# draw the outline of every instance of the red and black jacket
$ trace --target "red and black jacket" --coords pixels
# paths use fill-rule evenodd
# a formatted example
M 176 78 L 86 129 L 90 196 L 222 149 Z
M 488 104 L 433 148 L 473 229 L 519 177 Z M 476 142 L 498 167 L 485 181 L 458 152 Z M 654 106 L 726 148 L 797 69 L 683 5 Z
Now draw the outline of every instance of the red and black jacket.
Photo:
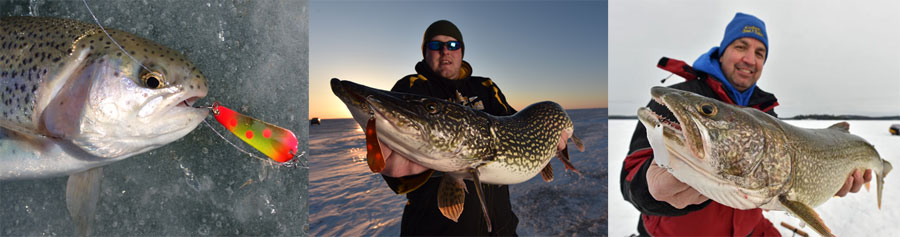
M 688 206 L 682 209 L 677 209 L 665 202 L 655 200 L 648 191 L 646 176 L 647 168 L 653 164 L 653 152 L 647 139 L 645 126 L 638 122 L 630 144 L 628 155 L 625 159 L 620 176 L 620 186 L 624 199 L 634 205 L 641 213 L 638 229 L 641 235 L 695 235 L 740 236 L 767 234 L 778 234 L 771 223 L 762 216 L 761 209 L 738 210 L 710 200 L 701 204 Z M 692 92 L 728 103 L 734 104 L 720 81 L 705 73 L 694 69 L 682 61 L 664 58 L 658 62 L 658 67 L 685 78 L 686 81 L 669 87 Z M 764 91 L 757 87 L 751 96 L 749 106 L 778 117 L 773 108 L 779 104 L 774 95 Z M 651 100 L 648 107 L 658 114 L 675 122 L 674 115 L 663 106 Z

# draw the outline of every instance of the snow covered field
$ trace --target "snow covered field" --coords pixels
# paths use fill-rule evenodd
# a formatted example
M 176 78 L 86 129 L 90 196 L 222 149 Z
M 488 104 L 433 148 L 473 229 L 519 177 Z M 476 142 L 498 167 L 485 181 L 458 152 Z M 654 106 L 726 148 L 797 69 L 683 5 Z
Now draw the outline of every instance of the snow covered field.
M 900 219 L 900 202 L 895 201 L 900 197 L 900 180 L 898 175 L 891 173 L 886 178 L 881 211 L 877 206 L 874 179 L 871 186 L 871 193 L 863 190 L 858 193 L 850 194 L 843 198 L 835 198 L 816 208 L 815 209 L 828 227 L 838 236 L 888 236 L 895 235 L 900 229 L 896 222 Z M 609 179 L 610 200 L 609 219 L 609 236 L 625 236 L 637 233 L 636 228 L 639 214 L 629 202 L 624 201 L 619 190 L 619 175 L 624 158 L 627 154 L 630 139 L 638 120 L 609 120 L 610 146 L 610 156 L 609 161 L 612 178 Z M 888 127 L 893 123 L 900 123 L 896 121 L 849 121 L 851 133 L 861 136 L 875 146 L 882 157 L 896 165 L 900 162 L 900 136 L 891 136 L 888 132 Z M 800 226 L 801 220 L 788 216 L 784 211 L 768 211 L 763 214 L 786 236 L 790 236 L 791 232 L 779 226 L 782 221 L 794 226 Z M 823 128 L 840 121 L 798 120 L 784 120 L 794 125 L 807 128 Z M 806 227 L 802 230 L 813 235 L 817 234 L 811 228 Z
M 310 147 L 312 155 L 310 159 L 310 235 L 318 236 L 347 235 L 351 236 L 368 235 L 398 235 L 400 231 L 400 221 L 406 197 L 394 194 L 379 175 L 372 173 L 366 165 L 364 136 L 355 121 L 348 119 L 323 121 L 321 126 L 310 127 Z M 605 235 L 607 230 L 606 199 L 607 114 L 606 109 L 568 110 L 575 123 L 575 134 L 582 139 L 586 147 L 585 153 L 570 148 L 570 154 L 573 165 L 581 172 L 581 176 L 563 170 L 563 164 L 554 158 L 552 163 L 556 180 L 547 184 L 538 176 L 524 183 L 511 185 L 510 190 L 513 209 L 520 221 L 517 231 L 519 235 L 583 235 L 594 236 Z

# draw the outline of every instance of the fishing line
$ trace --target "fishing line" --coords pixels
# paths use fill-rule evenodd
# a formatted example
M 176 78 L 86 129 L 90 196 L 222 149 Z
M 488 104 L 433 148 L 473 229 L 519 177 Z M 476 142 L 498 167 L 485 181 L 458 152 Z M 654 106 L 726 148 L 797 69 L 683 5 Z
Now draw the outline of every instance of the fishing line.
M 308 168 L 307 164 L 300 164 L 300 161 L 299 157 L 303 157 L 306 151 L 302 151 L 298 154 L 291 154 L 291 159 L 281 163 L 277 163 L 265 158 L 256 155 L 241 148 L 227 139 L 215 129 L 204 119 L 203 122 L 208 127 L 218 136 L 227 143 L 241 152 L 251 157 L 268 163 L 286 167 L 297 167 Z M 151 72 L 153 71 L 136 59 L 123 48 L 108 32 L 93 12 L 86 0 L 82 0 L 89 13 L 95 22 L 109 39 L 120 49 L 120 51 L 142 67 L 145 71 Z M 218 111 L 211 106 L 205 107 L 217 115 Z
M 126 55 L 130 58 L 135 62 L 139 64 L 142 68 L 149 72 L 154 72 L 151 70 L 133 57 L 132 55 L 125 51 L 123 47 L 113 38 L 111 36 L 105 29 L 91 9 L 86 1 L 87 0 L 82 0 L 87 9 L 95 22 L 112 42 Z

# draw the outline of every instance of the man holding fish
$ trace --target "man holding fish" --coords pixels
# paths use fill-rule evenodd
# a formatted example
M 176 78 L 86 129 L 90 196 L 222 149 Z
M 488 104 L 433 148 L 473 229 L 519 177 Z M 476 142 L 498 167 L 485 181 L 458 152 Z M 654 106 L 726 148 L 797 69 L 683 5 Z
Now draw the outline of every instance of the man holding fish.
M 508 185 L 483 184 L 484 196 L 493 224 L 493 231 L 489 231 L 481 211 L 473 182 L 466 179 L 467 192 L 465 196 L 465 205 L 473 208 L 466 208 L 456 222 L 444 217 L 437 206 L 436 198 L 442 175 L 439 171 L 433 173 L 427 168 L 417 164 L 396 153 L 382 143 L 381 148 L 386 158 L 385 169 L 381 172 L 388 185 L 397 193 L 406 193 L 408 200 L 402 219 L 401 228 L 401 235 L 436 235 L 440 234 L 455 235 L 514 235 L 518 220 L 511 209 Z M 416 73 L 401 78 L 393 87 L 391 91 L 425 95 L 459 103 L 496 116 L 512 115 L 517 112 L 507 102 L 502 92 L 489 78 L 472 76 L 472 68 L 469 63 L 462 60 L 465 51 L 463 36 L 457 27 L 449 21 L 439 20 L 429 26 L 424 34 L 422 49 L 424 59 L 415 65 Z M 402 190 L 407 186 L 419 186 L 413 190 Z
M 715 235 L 719 236 L 779 235 L 773 224 L 763 217 L 761 209 L 740 210 L 713 201 L 690 186 L 680 181 L 664 168 L 656 165 L 653 160 L 668 160 L 669 154 L 665 149 L 653 149 L 647 137 L 647 128 L 639 122 L 632 137 L 629 153 L 625 160 L 620 178 L 622 193 L 625 199 L 634 205 L 641 213 L 637 231 L 642 235 Z M 774 95 L 756 87 L 769 52 L 768 36 L 764 22 L 755 16 L 738 12 L 726 28 L 724 37 L 718 47 L 714 47 L 695 61 L 692 68 L 681 61 L 663 58 L 657 66 L 687 79 L 688 80 L 670 87 L 692 92 L 728 103 L 757 109 L 773 116 L 777 116 L 773 108 L 779 104 Z M 835 195 L 843 196 L 850 192 L 857 192 L 863 184 L 872 179 L 870 170 L 850 174 L 843 186 Z M 647 106 L 656 113 L 672 121 L 676 121 L 669 109 L 652 100 Z

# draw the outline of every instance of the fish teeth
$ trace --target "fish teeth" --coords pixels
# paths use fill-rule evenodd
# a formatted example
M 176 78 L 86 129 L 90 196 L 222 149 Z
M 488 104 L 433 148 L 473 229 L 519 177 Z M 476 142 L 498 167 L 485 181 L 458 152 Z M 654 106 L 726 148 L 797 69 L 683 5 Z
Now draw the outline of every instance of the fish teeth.
M 657 120 L 661 122 L 661 124 L 664 124 L 669 126 L 677 130 L 681 131 L 682 129 L 680 125 L 677 121 L 673 121 L 663 116 L 658 114 L 652 110 L 649 110 L 649 112 L 657 118 Z

